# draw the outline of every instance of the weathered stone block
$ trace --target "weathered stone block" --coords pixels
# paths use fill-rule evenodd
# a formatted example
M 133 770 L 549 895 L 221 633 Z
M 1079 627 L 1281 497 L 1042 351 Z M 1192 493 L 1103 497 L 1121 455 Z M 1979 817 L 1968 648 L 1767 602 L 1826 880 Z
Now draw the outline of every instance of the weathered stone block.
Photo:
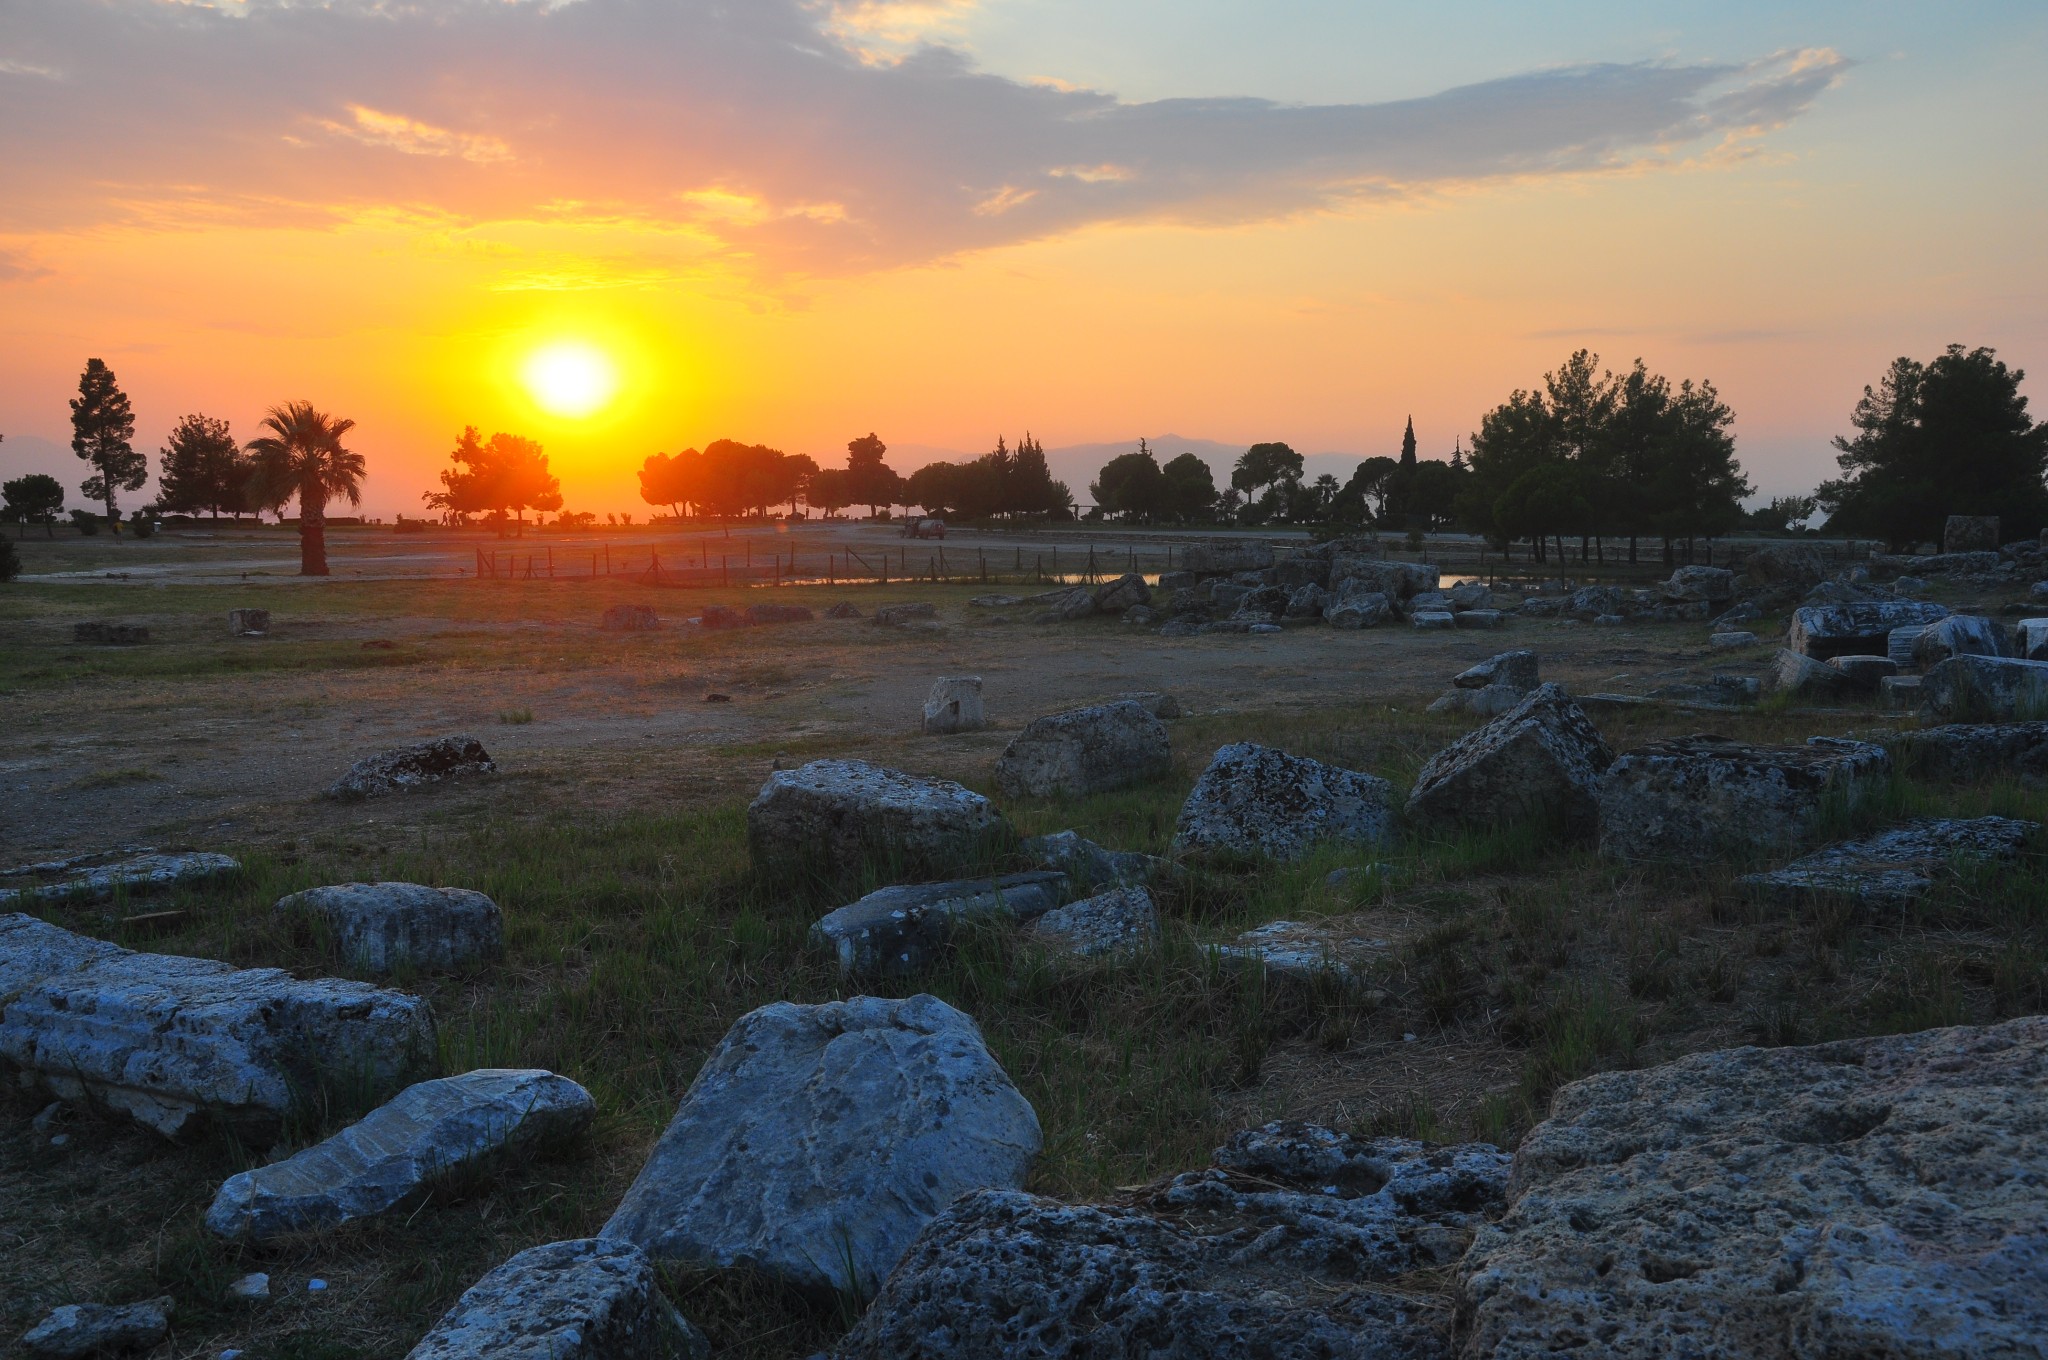
M 1007 746 L 994 769 L 997 788 L 1012 798 L 1084 797 L 1161 777 L 1171 769 L 1170 739 L 1165 725 L 1136 702 L 1121 701 L 1040 717 L 1029 724 Z
M 1520 701 L 1516 707 L 1435 754 L 1421 770 L 1407 804 L 1407 816 L 1427 824 L 1497 828 L 1534 818 L 1552 820 L 1570 834 L 1591 834 L 1597 822 L 1599 779 L 1615 756 L 1585 714 L 1559 686 L 1545 684 Z
M 984 920 L 1029 921 L 1058 905 L 1065 898 L 1069 880 L 1060 872 L 1027 872 L 991 878 L 884 887 L 822 917 L 810 931 L 812 947 L 834 954 L 843 973 L 850 975 L 901 975 L 925 968 L 942 952 L 955 929 L 965 923 Z
M 708 1341 L 678 1313 L 663 1293 L 647 1255 L 628 1242 L 587 1239 L 552 1243 L 519 1252 L 469 1289 L 409 1354 L 408 1360 L 710 1360 Z
M 458 778 L 495 773 L 498 768 L 477 738 L 458 736 L 391 750 L 358 761 L 329 789 L 329 796 L 341 800 L 361 799 L 412 790 Z
M 987 726 L 983 697 L 983 682 L 980 676 L 940 677 L 935 681 L 923 707 L 923 730 L 926 734 L 943 735 L 977 731 Z
M 437 888 L 407 883 L 385 882 L 322 886 L 289 895 L 276 903 L 276 910 L 319 920 L 331 932 L 341 956 L 357 969 L 386 974 L 403 965 L 426 969 L 455 968 L 503 956 L 502 914 L 496 903 L 482 892 L 457 888 Z
M 1390 842 L 1395 827 L 1390 785 L 1384 780 L 1252 743 L 1236 743 L 1220 748 L 1189 794 L 1178 819 L 1173 845 L 1179 850 L 1269 857 L 1282 860 L 1298 859 L 1323 839 L 1376 846 Z
M 836 882 L 857 879 L 872 865 L 911 875 L 944 876 L 1006 847 L 1015 837 L 1008 823 L 986 798 L 951 781 L 920 777 L 858 761 L 821 759 L 791 771 L 774 771 L 747 810 L 749 846 L 756 868 L 772 877 L 816 873 Z
M 1890 760 L 1882 746 L 1818 737 L 1801 746 L 1762 746 L 1706 734 L 1647 745 L 1619 756 L 1603 778 L 1599 798 L 1599 845 L 1601 853 L 1615 859 L 1693 864 L 1717 859 L 1739 860 L 1758 851 L 1791 846 L 1806 834 L 1828 798 L 1853 801 L 1874 781 L 1890 773 Z

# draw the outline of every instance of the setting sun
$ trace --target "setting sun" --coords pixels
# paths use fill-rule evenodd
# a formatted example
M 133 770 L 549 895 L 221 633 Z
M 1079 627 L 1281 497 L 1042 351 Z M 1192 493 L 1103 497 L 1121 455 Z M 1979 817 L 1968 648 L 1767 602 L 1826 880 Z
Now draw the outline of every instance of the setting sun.
M 556 416 L 577 417 L 589 415 L 605 406 L 617 391 L 619 380 L 616 367 L 606 354 L 582 342 L 561 342 L 539 350 L 527 360 L 521 372 L 527 389 L 543 409 Z

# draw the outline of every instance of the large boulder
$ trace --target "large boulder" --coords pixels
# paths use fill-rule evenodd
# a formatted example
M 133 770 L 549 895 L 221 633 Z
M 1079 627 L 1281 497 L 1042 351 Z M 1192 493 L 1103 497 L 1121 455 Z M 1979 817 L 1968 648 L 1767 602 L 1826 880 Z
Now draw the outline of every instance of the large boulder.
M 1326 588 L 1314 582 L 1308 582 L 1298 586 L 1289 594 L 1283 616 L 1288 619 L 1307 620 L 1320 618 L 1325 608 L 1334 598 Z
M 1827 561 L 1816 548 L 1807 544 L 1787 543 L 1768 546 L 1751 552 L 1742 561 L 1742 580 L 1752 586 L 1762 588 L 1773 587 L 1803 591 L 1824 580 L 1830 574 Z
M 1923 678 L 1922 697 L 1927 708 L 1943 718 L 1970 720 L 2034 719 L 2048 714 L 2048 662 L 1963 654 L 1934 665 Z
M 1571 834 L 1591 834 L 1597 824 L 1599 778 L 1614 761 L 1613 753 L 1586 715 L 1561 687 L 1548 683 L 1528 694 L 1516 707 L 1435 754 L 1421 770 L 1406 805 L 1408 817 L 1429 825 L 1498 828 L 1529 819 L 1550 820 Z
M 446 738 L 388 751 L 358 761 L 329 789 L 329 797 L 350 800 L 386 795 L 428 786 L 461 777 L 495 773 L 497 766 L 477 739 L 467 736 Z
M 1599 798 L 1599 847 L 1602 854 L 1622 861 L 1694 864 L 1717 859 L 1742 859 L 1763 850 L 1789 847 L 1803 837 L 1830 798 L 1852 802 L 1891 769 L 1883 747 L 1841 739 L 1815 738 L 1800 746 L 1761 746 L 1712 735 L 1695 735 L 1647 745 L 1619 756 L 1603 778 Z
M 1112 614 L 1119 614 L 1134 606 L 1150 604 L 1151 592 L 1140 573 L 1130 572 L 1117 577 L 1097 588 L 1094 594 L 1094 606 L 1097 611 Z
M 1015 835 L 987 798 L 950 781 L 920 777 L 854 760 L 820 760 L 791 771 L 774 771 L 747 810 L 749 847 L 757 869 L 775 878 L 814 873 L 836 882 L 858 879 L 871 866 L 913 876 L 942 877 L 1006 847 Z
M 481 1069 L 457 1076 L 418 1083 L 335 1135 L 284 1160 L 230 1177 L 219 1190 L 204 1219 L 217 1236 L 236 1241 L 262 1241 L 374 1217 L 419 1201 L 443 1178 L 572 1141 L 590 1126 L 596 1106 L 589 1092 L 573 1081 L 543 1070 Z
M 1999 548 L 2000 516 L 1962 515 L 1948 515 L 1944 526 L 1943 549 L 1945 553 L 1984 552 L 1995 553 Z
M 1094 594 L 1086 587 L 1076 586 L 1058 595 L 1035 620 L 1042 623 L 1070 622 L 1087 617 L 1097 612 L 1097 604 Z
M 1993 816 L 1962 820 L 1921 819 L 1864 838 L 1832 845 L 1771 871 L 1743 876 L 1740 885 L 1760 895 L 1795 904 L 1816 899 L 1846 899 L 1869 907 L 1902 908 L 1916 902 L 1961 867 L 2011 861 L 2041 828 L 2040 823 Z
M 832 1352 L 837 1360 L 933 1360 L 936 1356 L 1061 1360 L 1143 1356 L 1145 1360 L 1441 1360 L 1450 1351 L 1450 1308 L 1418 1275 L 1453 1263 L 1487 1211 L 1502 1202 L 1509 1159 L 1486 1144 L 1436 1148 L 1405 1139 L 1359 1137 L 1295 1122 L 1242 1132 L 1216 1153 L 1216 1165 L 1099 1205 L 1076 1205 L 1022 1193 L 986 1191 L 964 1196 L 925 1232 L 852 1333 Z
M 2014 653 L 2023 659 L 2034 660 L 2048 660 L 2048 619 L 2029 618 L 2016 621 L 2013 635 Z M 2048 580 L 2037 584 L 2048 587 Z
M 21 1348 L 26 1354 L 51 1360 L 77 1360 L 151 1350 L 167 1337 L 174 1300 L 168 1295 L 128 1305 L 79 1304 L 59 1306 L 21 1337 Z
M 811 946 L 834 955 L 846 975 L 907 974 L 928 966 L 944 949 L 954 929 L 969 922 L 994 920 L 1029 922 L 1065 899 L 1068 881 L 1064 874 L 1049 871 L 1011 874 L 998 877 L 881 888 L 824 916 L 810 931 Z
M 1565 608 L 1567 614 L 1582 621 L 1589 621 L 1623 616 L 1628 607 L 1628 602 L 1621 587 L 1607 585 L 1584 586 L 1572 592 Z
M 1818 662 L 1847 653 L 1887 655 L 1891 633 L 1898 628 L 1929 625 L 1948 615 L 1948 608 L 1939 604 L 1904 600 L 1803 607 L 1794 611 L 1789 627 L 1787 647 Z
M 1056 908 L 1038 917 L 1031 925 L 1030 939 L 1055 950 L 1083 957 L 1097 957 L 1133 951 L 1158 935 L 1158 912 L 1149 892 L 1143 887 L 1121 887 Z
M 1663 599 L 1675 602 L 1696 602 L 1723 606 L 1734 597 L 1734 573 L 1730 569 L 1699 565 L 1679 567 L 1661 588 Z
M 1424 564 L 1390 561 L 1355 553 L 1341 553 L 1332 556 L 1328 588 L 1342 595 L 1346 587 L 1385 595 L 1392 601 L 1406 600 L 1420 593 L 1436 590 L 1442 577 L 1439 568 Z
M 1155 779 L 1171 771 L 1170 739 L 1164 723 L 1135 701 L 1119 701 L 1041 717 L 1028 724 L 1006 747 L 995 767 L 995 784 L 1008 797 L 1083 797 Z
M 423 999 L 357 982 L 329 979 L 298 980 L 278 968 L 241 969 L 213 960 L 137 953 L 22 915 L 0 915 L 0 1063 L 56 1097 L 122 1113 L 168 1137 L 186 1136 L 211 1119 L 263 1146 L 312 1093 L 330 1091 L 345 1099 L 378 1100 L 426 1074 L 436 1055 L 431 1011 Z
M 1901 732 L 1886 742 L 1900 771 L 1920 778 L 1948 782 L 1986 782 L 2010 775 L 2029 788 L 2048 787 L 2048 721 L 1985 724 L 1950 724 Z
M 1885 679 L 1897 676 L 1900 667 L 1888 656 L 1846 654 L 1832 658 L 1825 664 L 1839 672 L 1850 688 L 1859 693 L 1868 694 L 1877 692 Z
M 1391 786 L 1382 779 L 1249 742 L 1220 747 L 1191 791 L 1179 814 L 1173 844 L 1180 851 L 1291 860 L 1303 857 L 1318 843 L 1326 840 L 1374 846 L 1390 843 L 1395 828 Z
M 162 853 L 150 850 L 101 853 L 27 865 L 0 873 L 0 907 L 38 901 L 106 901 L 118 892 L 131 895 L 163 888 L 208 882 L 240 873 L 241 863 L 226 855 L 209 852 Z
M 1526 697 L 1527 691 L 1505 683 L 1475 689 L 1453 688 L 1430 703 L 1426 711 L 1433 714 L 1463 714 L 1490 720 L 1511 711 Z
M 353 966 L 367 972 L 388 973 L 402 966 L 430 969 L 455 968 L 503 956 L 502 914 L 496 903 L 484 893 L 462 888 L 438 888 L 398 881 L 322 886 L 291 894 L 277 901 L 276 910 L 317 922 L 330 934 L 341 956 Z
M 1183 548 L 1180 566 L 1183 570 L 1201 575 L 1222 575 L 1251 570 L 1263 570 L 1274 566 L 1274 553 L 1270 544 L 1251 540 L 1214 540 L 1189 544 Z
M 987 724 L 982 691 L 984 685 L 980 676 L 953 676 L 936 679 L 923 705 L 922 728 L 927 735 L 946 735 L 982 730 Z
M 1516 650 L 1499 654 L 1464 670 L 1452 678 L 1452 685 L 1459 689 L 1479 689 L 1496 685 L 1503 685 L 1525 692 L 1535 689 L 1540 683 L 1538 654 L 1530 650 Z
M 1978 615 L 1951 615 L 1930 624 L 1915 636 L 1913 643 L 1913 660 L 1924 670 L 1952 657 L 1963 655 L 1998 657 L 2010 654 L 2004 631 L 1994 620 Z
M 1840 669 L 1793 650 L 1780 647 L 1773 659 L 1766 683 L 1770 691 L 1802 699 L 1825 702 L 1842 697 L 1854 688 L 1849 676 Z
M 2038 1354 L 2048 1330 L 2048 1294 L 2041 1271 L 2048 1176 L 2048 1017 L 1777 1050 L 1745 1048 L 1698 1054 L 1649 1070 L 1607 1073 L 1566 1086 L 1517 1150 L 1506 1213 L 1480 1229 L 1460 1267 L 1468 1358 L 1552 1360 L 1561 1353 L 1632 1360 L 1830 1360 L 1851 1355 L 1903 1360 L 1985 1360 Z
M 741 1017 L 709 1057 L 683 1098 L 678 1112 L 601 1235 L 635 1243 L 658 1259 L 711 1268 L 749 1267 L 806 1290 L 872 1294 L 927 1223 L 965 1191 L 1020 1187 L 1042 1143 L 1036 1115 L 988 1051 L 971 1019 L 934 997 L 920 994 L 900 1001 L 867 996 L 822 1005 L 770 1004 Z
M 1325 603 L 1323 617 L 1330 627 L 1349 630 L 1377 627 L 1391 620 L 1395 614 L 1392 598 L 1386 593 L 1365 588 L 1363 584 L 1335 591 L 1332 599 Z
M 228 612 L 229 630 L 233 637 L 262 637 L 267 635 L 271 627 L 271 614 L 267 608 L 233 608 Z
M 516 1254 L 465 1292 L 410 1353 L 407 1360 L 709 1360 L 708 1341 L 678 1313 L 663 1293 L 651 1262 L 643 1252 L 627 1242 L 586 1239 L 544 1244 Z
M 1291 592 L 1282 587 L 1270 585 L 1256 587 L 1239 601 L 1234 612 L 1234 618 L 1255 622 L 1273 622 L 1284 616 L 1291 602 Z

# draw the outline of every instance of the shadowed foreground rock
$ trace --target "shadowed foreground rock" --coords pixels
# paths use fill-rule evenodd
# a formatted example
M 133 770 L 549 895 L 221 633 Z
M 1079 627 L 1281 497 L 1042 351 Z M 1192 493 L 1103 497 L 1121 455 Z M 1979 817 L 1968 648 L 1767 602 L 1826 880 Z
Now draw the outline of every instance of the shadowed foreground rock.
M 1441 825 L 1496 829 L 1534 818 L 1552 820 L 1575 834 L 1590 835 L 1597 821 L 1599 779 L 1615 757 L 1587 716 L 1560 687 L 1547 683 L 1532 691 L 1511 710 L 1438 752 L 1421 770 L 1407 804 L 1408 816 Z
M 1485 1211 L 1501 1201 L 1509 1159 L 1483 1144 L 1433 1149 L 1410 1140 L 1358 1138 L 1285 1122 L 1240 1134 L 1217 1153 L 1217 1164 L 1119 1204 L 1073 1205 L 1022 1193 L 989 1191 L 964 1196 L 923 1234 L 862 1321 L 834 1352 L 838 1360 L 1058 1360 L 1130 1357 L 1163 1360 L 1434 1360 L 1447 1354 L 1450 1310 L 1445 1300 L 1374 1286 L 1456 1260 Z
M 2032 721 L 1994 724 L 1952 724 L 1902 732 L 1887 740 L 1893 758 L 1903 772 L 1927 779 L 1957 782 L 1983 781 L 2009 774 L 2028 787 L 2039 788 L 2048 785 L 2048 722 Z
M 758 869 L 776 878 L 813 870 L 835 881 L 857 879 L 871 863 L 902 876 L 943 877 L 1012 842 L 1015 833 L 987 799 L 951 781 L 915 776 L 855 760 L 819 760 L 792 771 L 775 771 L 746 811 L 750 851 Z
M 1173 877 L 1178 871 L 1171 861 L 1139 852 L 1110 850 L 1084 838 L 1071 829 L 1023 839 L 1018 845 L 1019 852 L 1028 858 L 1066 874 L 1075 889 L 1144 884 Z
M 1252 743 L 1234 743 L 1220 748 L 1191 791 L 1179 814 L 1173 843 L 1176 850 L 1292 860 L 1304 856 L 1316 843 L 1326 840 L 1376 846 L 1391 840 L 1394 824 L 1390 786 L 1385 780 Z
M 134 1304 L 118 1306 L 91 1304 L 59 1306 L 21 1338 L 21 1347 L 28 1354 L 53 1360 L 72 1360 L 146 1350 L 161 1342 L 168 1333 L 173 1300 L 166 1296 Z
M 966 1190 L 1020 1186 L 1042 1143 L 1036 1114 L 989 1053 L 972 1020 L 934 997 L 921 995 L 902 1000 L 867 997 L 820 1005 L 770 1004 L 742 1017 L 713 1051 L 602 1236 L 636 1243 L 656 1258 L 705 1267 L 752 1267 L 799 1289 L 873 1292 L 926 1224 Z
M 1136 701 L 1122 700 L 1041 717 L 1031 722 L 1009 743 L 995 766 L 995 781 L 1002 792 L 1011 797 L 1084 797 L 1161 777 L 1171 769 L 1170 739 L 1164 723 Z
M 711 1349 L 703 1336 L 680 1315 L 661 1292 L 647 1256 L 628 1243 L 588 1239 L 547 1244 L 518 1253 L 470 1288 L 409 1354 L 408 1360 L 707 1360 Z
M 54 901 L 69 899 L 103 901 L 114 896 L 117 890 L 132 894 L 172 886 L 209 881 L 241 872 L 241 864 L 229 856 L 211 852 L 160 853 L 153 851 L 123 851 L 34 864 L 0 873 L 0 907 L 37 900 Z
M 442 1178 L 486 1163 L 566 1143 L 588 1128 L 596 1113 L 592 1096 L 577 1083 L 543 1070 L 481 1069 L 463 1075 L 418 1083 L 343 1131 L 280 1162 L 233 1176 L 219 1190 L 205 1217 L 208 1229 L 226 1239 L 261 1241 L 293 1233 L 324 1229 L 381 1214 L 417 1201 Z
M 388 751 L 359 761 L 329 789 L 329 797 L 347 801 L 411 790 L 463 776 L 495 773 L 497 767 L 480 742 L 471 736 L 441 738 L 434 741 Z
M 358 982 L 329 979 L 298 980 L 278 968 L 240 969 L 214 960 L 137 953 L 21 915 L 0 915 L 0 1062 L 60 1098 L 122 1113 L 168 1137 L 183 1136 L 206 1116 L 220 1121 L 262 1146 L 301 1100 L 330 1085 L 357 1099 L 379 1099 L 426 1073 L 435 1053 L 432 1013 L 424 999 Z
M 1653 1360 L 1834 1360 L 1849 1356 L 1909 1360 L 2039 1355 L 2048 1320 L 2043 1264 L 2048 1247 L 2048 1017 L 1785 1050 L 1743 1048 L 1692 1056 L 1648 1071 L 1604 1074 L 1566 1087 L 1517 1152 L 1507 1214 L 1480 1231 L 1460 1271 L 1472 1328 L 1463 1354 L 1471 1360 L 1548 1360 L 1560 1354 Z
M 1890 759 L 1883 747 L 1841 739 L 1813 738 L 1801 746 L 1759 746 L 1712 735 L 1695 735 L 1647 745 L 1621 755 L 1603 777 L 1599 801 L 1599 847 L 1602 854 L 1619 860 L 1693 863 L 1715 858 L 1739 860 L 1763 850 L 1797 844 L 1830 796 L 1852 802 L 1868 784 L 1889 774 Z
M 1775 870 L 1744 876 L 1737 882 L 1754 893 L 1794 904 L 1815 899 L 1849 899 L 1868 907 L 1900 908 L 1910 905 L 1965 867 L 2013 860 L 2042 826 L 2035 822 L 1993 816 L 1963 820 L 1922 819 L 1863 838 L 1826 847 Z
M 320 920 L 331 933 L 342 957 L 355 968 L 386 974 L 404 964 L 419 968 L 448 969 L 503 956 L 502 915 L 496 903 L 479 891 L 394 882 L 325 885 L 288 895 L 277 902 L 276 910 Z

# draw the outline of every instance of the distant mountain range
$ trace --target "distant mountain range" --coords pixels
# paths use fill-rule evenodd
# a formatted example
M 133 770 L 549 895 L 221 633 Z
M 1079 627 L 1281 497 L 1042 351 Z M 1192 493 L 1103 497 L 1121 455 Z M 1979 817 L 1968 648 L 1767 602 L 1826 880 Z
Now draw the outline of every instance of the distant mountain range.
M 1048 466 L 1082 504 L 1091 503 L 1087 488 L 1108 461 L 1138 448 L 1139 438 L 1045 448 Z M 1145 438 L 1160 463 L 1187 452 L 1193 452 L 1211 466 L 1219 489 L 1228 485 L 1232 467 L 1247 446 L 1167 434 Z M 924 445 L 891 444 L 887 462 L 899 472 L 907 473 L 934 461 L 968 461 L 986 450 L 970 452 Z M 1325 472 L 1336 476 L 1340 483 L 1348 481 L 1365 455 L 1353 453 L 1304 453 L 1305 475 L 1310 482 Z

